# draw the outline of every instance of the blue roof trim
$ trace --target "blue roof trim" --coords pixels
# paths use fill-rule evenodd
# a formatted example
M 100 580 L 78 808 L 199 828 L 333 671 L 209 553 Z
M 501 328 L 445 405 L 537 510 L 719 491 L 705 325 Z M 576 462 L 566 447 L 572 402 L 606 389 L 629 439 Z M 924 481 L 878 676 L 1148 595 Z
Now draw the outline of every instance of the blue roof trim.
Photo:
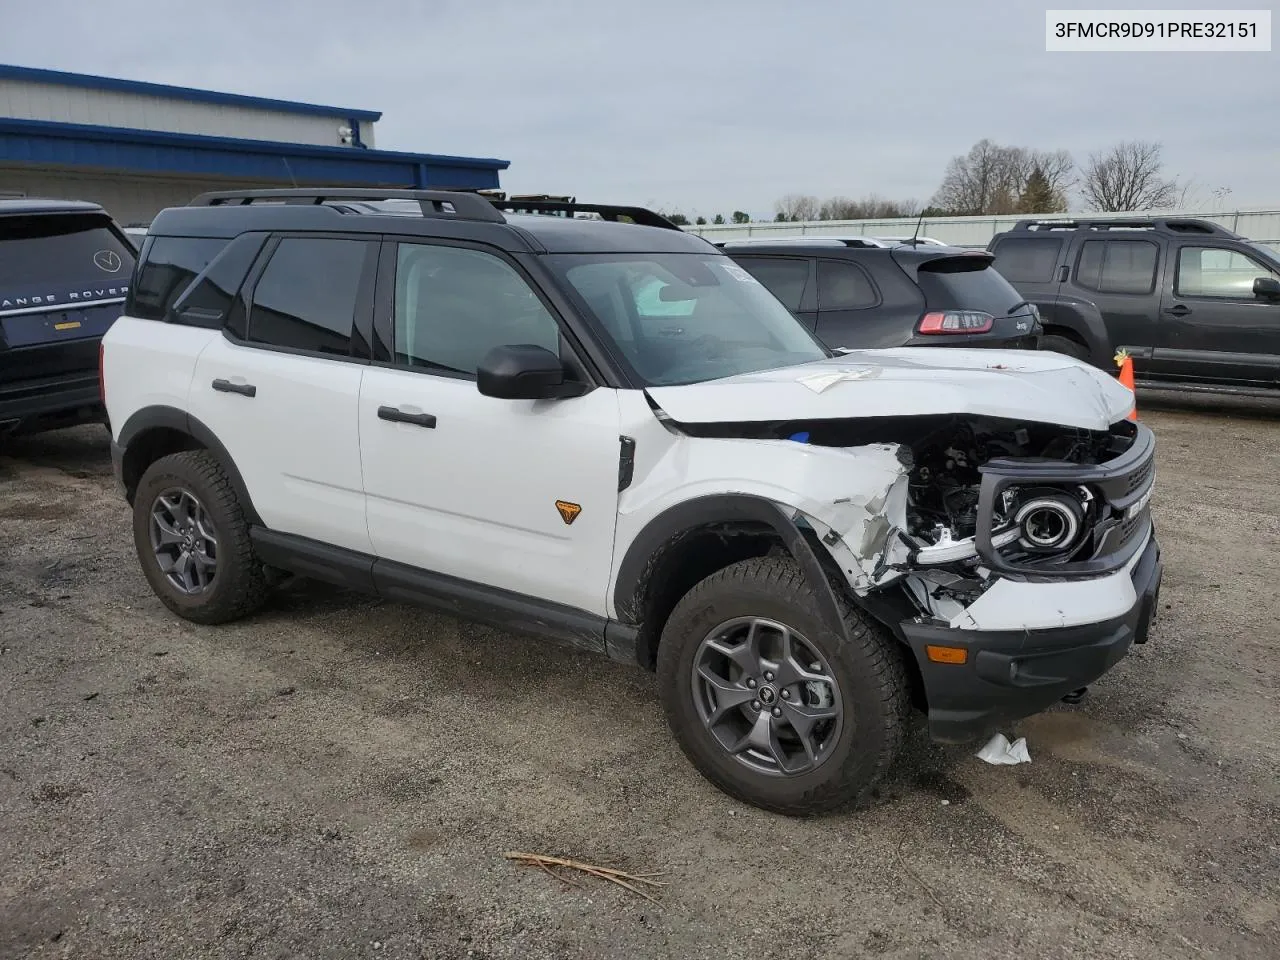
M 273 99 L 155 83 L 4 64 L 0 64 L 0 79 L 10 79 L 102 90 L 155 96 L 199 102 L 246 107 L 299 114 L 324 116 L 363 121 L 378 121 L 382 116 L 381 112 Z
M 285 183 L 426 187 L 498 188 L 498 172 L 508 167 L 510 161 L 239 139 L 112 127 L 0 118 L 0 163 L 101 169 L 161 175 L 212 176 Z

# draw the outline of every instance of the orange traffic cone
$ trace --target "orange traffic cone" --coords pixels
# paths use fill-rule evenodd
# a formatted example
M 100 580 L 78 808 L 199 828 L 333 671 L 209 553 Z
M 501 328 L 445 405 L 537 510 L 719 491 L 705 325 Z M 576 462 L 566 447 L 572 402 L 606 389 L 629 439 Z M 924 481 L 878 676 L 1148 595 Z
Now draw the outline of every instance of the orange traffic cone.
M 1119 367 L 1118 379 L 1121 384 L 1129 388 L 1135 394 L 1135 401 L 1133 407 L 1126 418 L 1134 421 L 1138 420 L 1136 408 L 1136 389 L 1134 380 L 1133 363 L 1132 358 L 1122 349 L 1116 354 L 1114 359 Z

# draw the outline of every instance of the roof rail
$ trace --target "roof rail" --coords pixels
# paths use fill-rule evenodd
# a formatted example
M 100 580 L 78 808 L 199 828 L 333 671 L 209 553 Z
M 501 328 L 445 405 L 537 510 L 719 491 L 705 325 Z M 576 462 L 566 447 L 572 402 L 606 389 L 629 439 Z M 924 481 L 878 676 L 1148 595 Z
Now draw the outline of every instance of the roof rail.
M 1194 218 L 1161 217 L 1153 218 L 1129 217 L 1089 217 L 1080 219 L 1058 220 L 1018 220 L 1011 231 L 1089 230 L 1106 231 L 1114 229 L 1145 229 L 1168 234 L 1198 234 L 1240 239 L 1239 235 L 1211 221 Z
M 801 244 L 805 245 L 868 248 L 888 248 L 897 244 L 872 237 L 838 237 L 815 235 L 791 235 L 783 237 L 756 237 L 732 239 L 715 242 L 715 246 L 723 248 L 733 246 L 755 246 Z
M 321 205 L 333 201 L 373 201 L 394 199 L 413 200 L 419 202 L 423 217 L 436 217 L 493 222 L 505 222 L 505 218 L 488 199 L 473 193 L 461 191 L 354 188 L 285 188 L 210 192 L 199 194 L 187 206 L 231 206 L 251 205 L 256 201 L 272 201 L 293 204 Z
M 527 200 L 514 198 L 507 200 L 487 200 L 494 208 L 508 213 L 557 214 L 596 213 L 604 220 L 614 222 L 631 222 L 635 224 L 681 231 L 680 227 L 654 211 L 639 207 L 571 202 L 552 200 Z

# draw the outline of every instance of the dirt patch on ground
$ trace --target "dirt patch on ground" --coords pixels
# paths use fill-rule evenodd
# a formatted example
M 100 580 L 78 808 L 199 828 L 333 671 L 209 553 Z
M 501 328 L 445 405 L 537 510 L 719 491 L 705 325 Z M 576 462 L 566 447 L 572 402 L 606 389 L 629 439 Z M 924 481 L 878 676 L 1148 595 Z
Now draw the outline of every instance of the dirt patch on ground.
M 0 957 L 298 957 L 531 958 L 982 957 L 1268 958 L 1280 956 L 1280 670 L 1277 666 L 1280 414 L 1266 405 L 1205 402 L 1192 408 L 1143 405 L 1160 443 L 1156 513 L 1168 564 L 1156 634 L 1094 687 L 1086 701 L 1022 722 L 1034 763 L 1018 768 L 987 768 L 966 748 L 938 748 L 916 735 L 870 809 L 811 821 L 788 820 L 739 805 L 715 791 L 686 764 L 663 725 L 651 675 L 603 659 L 314 585 L 292 586 L 249 622 L 209 629 L 174 620 L 151 595 L 133 557 L 127 508 L 113 489 L 102 428 L 84 428 L 8 443 L 0 459 Z M 639 872 L 667 871 L 663 901 L 656 905 L 589 878 L 575 889 L 502 858 L 510 849 L 554 854 Z

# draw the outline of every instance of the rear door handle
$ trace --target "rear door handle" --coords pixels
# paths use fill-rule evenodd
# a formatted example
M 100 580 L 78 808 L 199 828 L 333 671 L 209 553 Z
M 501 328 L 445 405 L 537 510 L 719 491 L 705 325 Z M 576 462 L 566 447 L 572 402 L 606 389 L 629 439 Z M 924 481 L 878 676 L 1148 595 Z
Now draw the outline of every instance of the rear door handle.
M 249 384 L 245 384 L 235 383 L 225 379 L 216 379 L 212 381 L 212 387 L 215 391 L 239 394 L 251 398 L 256 396 L 256 386 Z
M 396 407 L 383 405 L 378 408 L 377 416 L 385 421 L 406 423 L 432 429 L 436 427 L 436 416 L 424 413 L 409 413 Z
M 1190 314 L 1192 311 L 1187 305 L 1179 304 L 1165 311 L 1169 314 L 1180 317 Z

